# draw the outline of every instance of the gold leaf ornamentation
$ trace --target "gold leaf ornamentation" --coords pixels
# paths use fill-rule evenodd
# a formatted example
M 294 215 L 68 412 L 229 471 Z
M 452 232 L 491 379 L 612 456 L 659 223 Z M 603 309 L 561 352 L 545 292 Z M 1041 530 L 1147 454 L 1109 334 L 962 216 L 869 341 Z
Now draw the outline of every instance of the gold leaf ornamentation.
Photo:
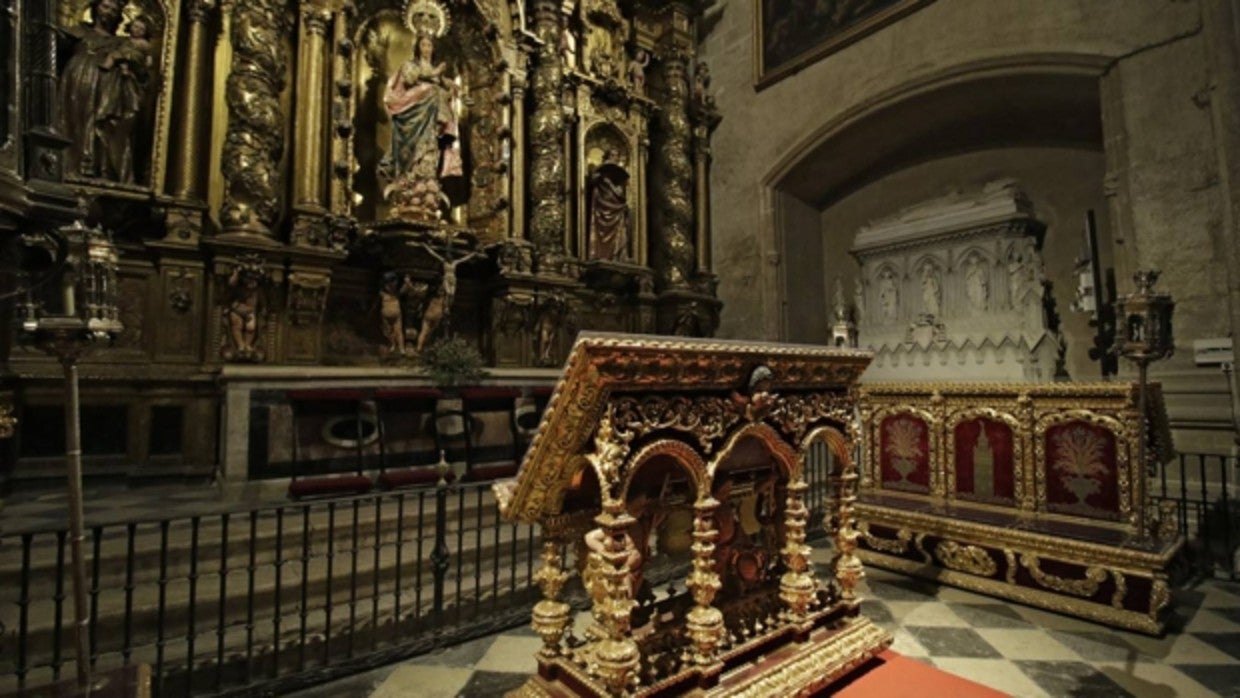
M 963 545 L 949 540 L 940 542 L 935 548 L 936 557 L 948 568 L 985 577 L 990 577 L 996 574 L 998 567 L 993 558 L 982 548 L 971 545 Z
M 1086 570 L 1084 579 L 1067 579 L 1043 571 L 1040 567 L 1040 560 L 1037 555 L 1025 553 L 1021 557 L 1022 563 L 1037 583 L 1046 588 L 1063 593 L 1085 598 L 1093 597 L 1097 592 L 1100 585 L 1107 578 L 1107 572 L 1104 568 L 1096 566 L 1089 566 Z

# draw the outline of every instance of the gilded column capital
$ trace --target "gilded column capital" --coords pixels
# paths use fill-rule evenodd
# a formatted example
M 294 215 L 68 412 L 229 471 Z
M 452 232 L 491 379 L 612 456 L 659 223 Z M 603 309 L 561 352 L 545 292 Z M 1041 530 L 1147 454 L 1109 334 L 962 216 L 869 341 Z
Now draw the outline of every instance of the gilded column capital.
M 189 0 L 186 4 L 186 12 L 188 21 L 193 24 L 204 24 L 209 20 L 211 11 L 215 9 L 216 5 L 215 0 Z
M 306 5 L 301 8 L 302 14 L 302 19 L 306 29 L 310 33 L 320 37 L 325 37 L 329 27 L 332 15 L 331 11 L 316 5 Z

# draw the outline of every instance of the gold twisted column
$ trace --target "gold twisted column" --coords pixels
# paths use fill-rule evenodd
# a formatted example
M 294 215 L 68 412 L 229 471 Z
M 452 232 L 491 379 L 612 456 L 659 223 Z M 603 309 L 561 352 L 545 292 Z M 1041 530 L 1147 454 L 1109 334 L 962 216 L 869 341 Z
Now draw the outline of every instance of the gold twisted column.
M 786 569 L 780 581 L 780 597 L 785 605 L 786 618 L 795 624 L 804 621 L 813 603 L 817 585 L 812 573 L 810 560 L 811 548 L 805 544 L 808 513 L 803 496 L 809 485 L 799 476 L 788 484 L 785 512 L 785 544 L 782 552 Z
M 562 30 L 559 0 L 536 0 L 533 4 L 534 32 L 542 42 L 538 50 L 532 81 L 534 107 L 529 143 L 532 154 L 530 165 L 530 193 L 533 203 L 529 237 L 539 250 L 542 257 L 563 255 L 566 219 L 565 190 L 564 115 L 561 107 L 562 73 L 560 45 Z
M 223 233 L 270 237 L 281 212 L 283 177 L 280 166 L 285 137 L 285 120 L 280 104 L 288 60 L 288 46 L 284 36 L 288 29 L 284 4 L 275 0 L 248 0 L 234 4 L 231 20 L 232 62 L 225 89 L 228 112 L 228 123 L 223 148 L 221 168 L 225 184 L 220 216 Z
M 324 144 L 328 138 L 325 128 L 325 112 L 330 106 L 325 86 L 327 77 L 325 67 L 326 37 L 332 18 L 330 11 L 307 3 L 301 7 L 302 33 L 298 48 L 297 85 L 298 103 L 295 116 L 294 133 L 295 144 L 294 159 L 293 206 L 298 219 L 294 227 L 292 243 L 306 245 L 320 245 L 327 242 L 311 230 L 322 227 L 322 218 L 326 211 L 324 199 L 325 173 Z
M 835 577 L 838 585 L 840 597 L 844 602 L 854 606 L 859 602 L 855 589 L 864 576 L 864 570 L 861 562 L 856 553 L 859 533 L 855 526 L 853 515 L 856 493 L 857 474 L 855 463 L 848 462 L 838 477 L 833 479 L 836 490 L 836 518 L 835 541 L 837 553 L 835 564 Z
M 711 497 L 696 503 L 694 507 L 695 512 L 692 550 L 693 554 L 692 571 L 685 582 L 694 599 L 695 607 L 688 613 L 686 626 L 688 635 L 694 645 L 693 662 L 699 666 L 709 665 L 714 662 L 717 650 L 725 631 L 722 612 L 711 605 L 722 585 L 719 576 L 715 573 L 713 556 L 718 533 L 714 525 L 714 513 L 720 503 Z
M 595 616 L 601 623 L 602 637 L 595 642 L 591 649 L 594 671 L 612 695 L 623 695 L 636 678 L 640 662 L 640 650 L 631 637 L 631 612 L 637 604 L 630 589 L 630 562 L 636 550 L 628 530 L 635 520 L 624 510 L 622 502 L 609 502 L 596 520 L 604 533 L 604 551 L 591 554 L 599 555 L 602 583 L 591 590 Z
M 543 549 L 541 554 L 543 565 L 534 576 L 534 580 L 542 590 L 544 598 L 535 604 L 532 614 L 532 628 L 543 639 L 544 645 L 540 652 L 541 656 L 549 659 L 558 656 L 561 650 L 561 640 L 569 625 L 570 613 L 569 605 L 559 600 L 560 593 L 569 576 L 563 568 L 561 549 L 562 541 L 559 537 L 544 534 Z
M 208 83 L 207 28 L 210 10 L 213 4 L 210 0 L 192 0 L 186 4 L 188 21 L 186 61 L 179 71 L 185 77 L 183 85 L 184 92 L 183 111 L 174 140 L 181 145 L 176 169 L 172 171 L 171 193 L 178 199 L 200 201 L 204 196 L 201 179 L 203 156 L 203 131 L 210 112 L 205 103 L 210 91 Z
M 659 118 L 662 142 L 656 149 L 656 164 L 659 180 L 654 188 L 657 193 L 657 238 L 653 251 L 657 277 L 663 289 L 679 289 L 689 287 L 694 270 L 695 255 L 691 227 L 693 220 L 693 170 L 689 154 L 690 125 L 688 111 L 686 64 L 688 60 L 684 49 L 675 46 L 666 51 L 663 62 L 664 92 Z

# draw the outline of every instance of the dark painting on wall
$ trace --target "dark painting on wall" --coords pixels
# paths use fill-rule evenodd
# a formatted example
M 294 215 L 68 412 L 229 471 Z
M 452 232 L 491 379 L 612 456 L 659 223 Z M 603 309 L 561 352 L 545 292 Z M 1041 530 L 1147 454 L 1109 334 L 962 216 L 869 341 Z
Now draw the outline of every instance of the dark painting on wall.
M 755 49 L 756 87 L 760 89 L 851 43 L 928 4 L 934 0 L 754 0 L 756 4 Z

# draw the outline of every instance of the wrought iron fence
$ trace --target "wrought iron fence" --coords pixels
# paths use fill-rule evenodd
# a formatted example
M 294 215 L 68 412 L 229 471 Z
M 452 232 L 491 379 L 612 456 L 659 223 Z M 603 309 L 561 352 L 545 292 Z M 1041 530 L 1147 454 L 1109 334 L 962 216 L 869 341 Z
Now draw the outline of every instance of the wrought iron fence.
M 1155 499 L 1175 501 L 1179 506 L 1179 530 L 1188 540 L 1187 551 L 1189 561 L 1197 573 L 1207 575 L 1221 574 L 1234 581 L 1238 579 L 1235 556 L 1240 543 L 1240 510 L 1230 491 L 1237 460 L 1235 456 L 1198 453 L 1180 453 L 1178 458 L 1159 466 L 1157 477 L 1152 487 Z
M 251 694 L 273 692 L 376 666 L 524 622 L 534 595 L 531 579 L 537 553 L 534 527 L 501 521 L 486 483 L 267 506 L 208 515 L 94 526 L 89 532 L 90 664 L 98 671 L 142 661 L 151 665 L 156 696 Z M 72 621 L 68 615 L 67 532 L 53 530 L 26 532 L 0 541 L 3 550 L 0 619 L 16 636 L 0 650 L 0 690 L 44 684 L 73 674 Z
M 89 527 L 86 544 L 89 551 L 90 663 L 93 670 L 107 670 L 140 662 L 151 664 L 156 696 L 266 694 L 357 672 L 525 622 L 536 594 L 532 579 L 538 553 L 535 527 L 501 521 L 487 482 L 243 508 L 186 517 L 140 520 Z M 0 692 L 48 683 L 74 674 L 73 625 L 69 605 L 68 532 L 61 529 L 21 532 L 0 539 L 0 623 L 13 631 L 12 641 L 0 648 Z M 812 521 L 821 522 L 828 499 L 831 462 L 824 444 L 810 448 L 806 465 Z M 811 537 L 822 536 L 822 526 L 812 526 Z

